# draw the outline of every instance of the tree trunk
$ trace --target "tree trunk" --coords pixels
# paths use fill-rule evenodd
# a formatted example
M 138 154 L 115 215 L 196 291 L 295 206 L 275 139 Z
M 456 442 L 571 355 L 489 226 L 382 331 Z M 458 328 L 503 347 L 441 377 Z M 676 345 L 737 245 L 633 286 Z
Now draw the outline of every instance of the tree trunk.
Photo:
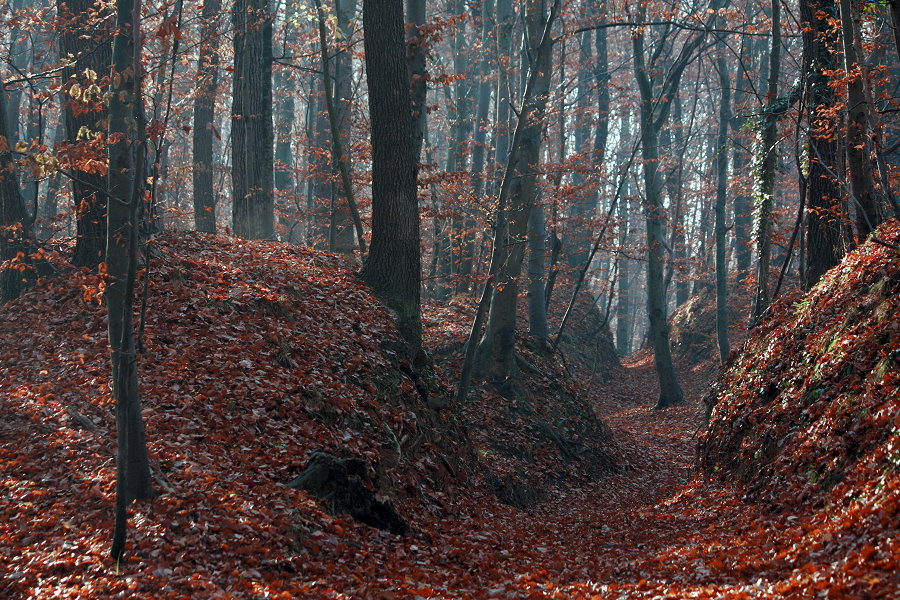
M 358 247 L 361 253 L 365 253 L 365 241 L 361 222 L 352 185 L 352 162 L 349 150 L 351 140 L 350 136 L 354 90 L 353 81 L 352 56 L 349 45 L 353 33 L 352 24 L 357 8 L 357 0 L 335 0 L 337 27 L 343 42 L 334 58 L 334 75 L 332 89 L 336 128 L 332 127 L 331 116 L 329 126 L 332 131 L 332 137 L 338 136 L 340 150 L 333 144 L 332 164 L 341 181 L 341 198 L 335 193 L 330 213 L 330 250 L 336 252 L 349 255 Z M 326 89 L 326 101 L 329 93 Z M 353 238 L 356 230 L 356 242 Z
M 800 0 L 801 21 L 804 25 L 804 64 L 806 68 L 808 90 L 807 94 L 810 113 L 810 132 L 808 137 L 810 148 L 809 198 L 807 216 L 807 267 L 803 283 L 806 288 L 812 287 L 824 273 L 839 262 L 843 253 L 842 222 L 846 213 L 842 192 L 834 175 L 838 161 L 836 124 L 830 114 L 837 101 L 834 90 L 829 84 L 829 74 L 837 67 L 835 58 L 829 48 L 836 45 L 829 20 L 835 17 L 835 4 L 822 0 Z
M 534 61 L 530 69 L 521 113 L 516 130 L 500 194 L 500 206 L 509 205 L 507 217 L 499 221 L 492 253 L 490 274 L 494 282 L 485 332 L 478 346 L 474 364 L 476 370 L 495 384 L 504 385 L 518 374 L 515 358 L 515 333 L 518 281 L 524 256 L 528 221 L 535 200 L 536 182 L 543 128 L 552 71 L 552 51 L 550 31 L 558 10 L 559 0 L 555 1 L 549 17 L 545 20 L 540 0 L 529 0 L 526 11 L 526 35 Z
M 232 15 L 234 30 L 234 70 L 232 116 L 232 173 L 234 234 L 251 239 L 274 239 L 274 148 L 272 80 L 272 22 L 267 0 L 235 0 Z
M 777 129 L 779 113 L 775 109 L 778 102 L 778 82 L 780 71 L 781 37 L 780 13 L 781 9 L 780 0 L 771 0 L 772 22 L 772 38 L 770 50 L 766 108 L 762 117 L 762 129 L 756 149 L 759 178 L 756 184 L 756 205 L 754 229 L 754 238 L 756 246 L 756 289 L 752 304 L 751 322 L 757 323 L 767 311 L 770 301 L 769 281 L 771 254 L 772 214 L 777 158 Z
M 512 31 L 515 18 L 511 0 L 497 0 L 495 18 L 497 28 L 496 57 L 497 55 L 496 128 L 494 135 L 495 145 L 494 161 L 499 165 L 506 165 L 509 157 L 510 143 L 510 80 L 509 76 L 510 68 L 509 62 L 512 46 Z M 497 189 L 492 185 L 492 194 Z
M 342 99 L 339 106 L 330 72 L 330 63 L 325 24 L 326 17 L 320 0 L 316 0 L 323 87 L 332 144 L 331 158 L 333 167 L 339 172 L 344 201 L 339 203 L 333 194 L 330 213 L 329 246 L 330 251 L 346 254 L 351 254 L 353 250 L 353 239 L 351 226 L 356 228 L 361 261 L 365 255 L 366 247 L 362 223 L 355 199 L 350 169 L 350 161 L 344 150 L 347 137 L 345 130 L 349 128 L 349 120 L 345 121 L 349 113 L 350 77 L 350 67 L 347 63 L 339 67 L 343 72 L 343 92 L 348 98 Z M 346 21 L 351 16 L 344 14 L 344 26 L 349 29 Z M 347 61 L 346 52 L 337 55 Z M 350 2 L 350 8 L 355 12 L 355 2 Z M 344 31 L 345 38 L 349 38 L 349 32 Z M 335 61 L 336 69 L 342 61 Z M 341 14 L 340 4 L 338 0 L 338 13 Z M 339 15 L 339 26 L 343 21 Z
M 214 124 L 214 115 L 218 86 L 218 65 L 217 38 L 221 8 L 221 0 L 205 0 L 201 14 L 200 45 L 196 80 L 197 84 L 193 120 L 193 197 L 195 229 L 202 232 L 216 233 L 216 198 L 214 190 L 214 176 L 213 139 L 215 135 Z
M 408 52 L 408 66 L 410 77 L 410 88 L 413 122 L 414 152 L 417 160 L 421 160 L 422 147 L 425 135 L 427 116 L 426 104 L 427 100 L 427 93 L 426 40 L 422 29 L 426 24 L 426 0 L 407 0 L 407 9 L 406 16 L 407 26 L 406 37 Z
M 868 108 L 863 79 L 868 76 L 865 65 L 860 59 L 855 31 L 854 20 L 858 18 L 859 4 L 850 0 L 840 0 L 841 10 L 842 35 L 844 54 L 844 68 L 848 74 L 847 133 L 846 147 L 852 194 L 855 198 L 856 228 L 861 243 L 881 221 L 874 185 L 872 155 L 869 134 L 871 121 L 868 112 Z
M 425 359 L 421 349 L 420 285 L 421 281 L 419 219 L 417 199 L 417 165 L 406 53 L 402 0 L 363 0 L 363 13 L 366 72 L 369 94 L 372 152 L 372 238 L 361 276 L 384 302 L 397 313 L 399 330 L 408 347 L 406 353 L 414 365 L 422 365 Z
M 684 70 L 694 57 L 705 36 L 704 32 L 697 32 L 685 42 L 656 91 L 653 77 L 656 64 L 647 65 L 644 50 L 645 32 L 636 28 L 632 33 L 634 73 L 640 93 L 640 126 L 645 192 L 644 208 L 648 249 L 647 274 L 647 306 L 649 322 L 649 337 L 653 348 L 660 393 L 656 408 L 664 408 L 683 401 L 684 395 L 677 379 L 671 355 L 664 275 L 664 211 L 659 173 L 659 132 L 668 119 L 674 97 L 677 93 Z M 710 14 L 714 14 L 721 4 L 715 0 L 710 3 Z M 646 6 L 640 5 L 638 19 L 644 19 Z M 650 58 L 658 58 L 658 52 Z
M 546 309 L 544 280 L 546 269 L 546 228 L 544 210 L 542 206 L 536 206 L 532 209 L 528 225 L 528 244 L 529 256 L 527 273 L 528 281 L 527 289 L 529 322 L 529 335 L 536 344 L 538 349 L 542 349 L 549 338 Z
M 134 285 L 137 265 L 137 206 L 143 199 L 143 171 L 146 155 L 146 140 L 138 138 L 138 103 L 143 101 L 140 97 L 140 65 L 135 40 L 140 34 L 132 28 L 138 23 L 139 6 L 132 0 L 118 0 L 116 6 L 116 34 L 113 45 L 113 74 L 109 106 L 109 160 L 108 187 L 110 199 L 108 215 L 106 306 L 108 310 L 108 331 L 112 368 L 112 391 L 116 406 L 117 452 L 116 503 L 116 519 L 111 554 L 118 562 L 123 556 L 126 533 L 127 506 L 135 499 L 153 496 L 140 402 L 133 320 Z
M 97 83 L 96 78 L 107 74 L 111 61 L 110 35 L 105 27 L 101 28 L 101 35 L 84 40 L 84 31 L 94 31 L 97 27 L 93 0 L 57 0 L 57 12 L 68 22 L 59 36 L 60 54 L 77 57 L 77 61 L 64 69 L 62 75 L 64 95 L 76 83 L 84 90 Z M 76 215 L 76 242 L 72 260 L 74 265 L 94 269 L 104 260 L 106 240 L 107 211 L 106 182 L 103 175 L 80 170 L 74 165 L 72 183 L 73 199 Z M 87 103 L 68 94 L 64 106 L 64 122 L 69 143 L 74 145 L 79 143 L 79 135 L 91 131 L 91 138 L 104 129 L 103 121 L 106 116 L 106 109 L 98 102 Z
M 33 278 L 30 269 L 20 270 L 19 267 L 26 266 L 30 253 L 29 233 L 26 226 L 27 216 L 25 204 L 21 194 L 14 163 L 8 140 L 9 124 L 6 119 L 9 113 L 6 103 L 6 88 L 0 78 L 0 265 L 7 261 L 12 261 L 7 266 L 0 266 L 0 305 L 19 296 L 28 280 Z
M 716 284 L 716 331 L 720 362 L 724 364 L 730 352 L 728 336 L 727 282 L 725 210 L 727 199 L 728 161 L 727 135 L 731 118 L 730 111 L 731 99 L 730 95 L 731 85 L 727 64 L 723 53 L 724 49 L 720 47 L 717 59 L 721 92 L 720 109 L 716 148 L 717 187 L 715 209 L 715 262 Z

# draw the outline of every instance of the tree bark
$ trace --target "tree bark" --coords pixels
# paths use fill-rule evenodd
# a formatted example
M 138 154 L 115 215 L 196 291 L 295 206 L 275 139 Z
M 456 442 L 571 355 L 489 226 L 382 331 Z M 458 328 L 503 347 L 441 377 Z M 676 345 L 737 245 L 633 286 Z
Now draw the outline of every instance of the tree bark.
M 676 376 L 670 346 L 665 284 L 663 275 L 665 234 L 661 187 L 659 172 L 659 132 L 668 119 L 673 101 L 679 87 L 682 74 L 705 37 L 704 31 L 697 32 L 682 45 L 658 90 L 654 89 L 653 69 L 659 65 L 646 63 L 644 44 L 645 34 L 640 28 L 632 31 L 634 73 L 640 93 L 640 128 L 645 190 L 644 208 L 648 249 L 647 273 L 647 306 L 649 322 L 649 337 L 653 348 L 660 393 L 656 408 L 660 409 L 682 402 L 684 395 Z M 712 15 L 724 2 L 712 0 L 709 7 Z M 642 4 L 638 11 L 638 19 L 644 19 L 646 6 Z M 655 53 L 650 58 L 657 58 L 660 53 Z
M 427 116 L 426 104 L 427 100 L 427 78 L 426 53 L 424 33 L 421 28 L 426 25 L 426 0 L 407 0 L 406 25 L 406 38 L 408 54 L 408 66 L 410 78 L 410 91 L 412 108 L 413 126 L 414 152 L 417 160 L 421 160 L 422 147 L 425 135 Z
M 85 31 L 96 31 L 93 0 L 57 0 L 57 11 L 67 22 L 59 37 L 60 52 L 61 56 L 72 55 L 77 61 L 63 70 L 63 92 L 69 91 L 76 82 L 82 90 L 87 89 L 108 71 L 111 60 L 110 32 L 106 27 L 100 27 L 98 32 L 86 41 L 83 36 Z M 72 260 L 74 265 L 94 269 L 104 260 L 107 218 L 107 196 L 101 190 L 105 190 L 106 181 L 102 174 L 83 171 L 74 166 L 72 183 L 73 201 L 76 213 L 76 242 Z M 106 108 L 97 102 L 86 103 L 69 95 L 64 103 L 63 118 L 69 144 L 79 144 L 85 133 L 90 133 L 90 139 L 104 129 L 103 120 L 106 116 Z
M 769 279 L 770 269 L 773 197 L 775 189 L 775 175 L 777 156 L 777 127 L 780 114 L 777 110 L 781 47 L 780 0 L 771 0 L 772 24 L 772 38 L 770 50 L 766 108 L 762 117 L 761 131 L 756 150 L 759 176 L 756 185 L 756 204 L 754 230 L 754 239 L 756 246 L 756 288 L 752 304 L 751 322 L 757 323 L 767 311 L 770 302 Z
M 365 242 L 362 224 L 352 184 L 352 161 L 349 151 L 354 89 L 353 82 L 352 55 L 350 51 L 350 43 L 352 39 L 352 24 L 357 8 L 357 0 L 335 0 L 335 9 L 338 29 L 342 43 L 339 50 L 334 57 L 334 75 L 332 83 L 326 87 L 326 102 L 331 96 L 332 108 L 329 114 L 329 127 L 332 132 L 332 138 L 338 140 L 339 148 L 333 144 L 332 163 L 340 178 L 342 198 L 334 194 L 330 215 L 330 250 L 336 252 L 350 255 L 356 248 L 360 248 L 361 256 L 365 253 Z M 323 48 L 327 47 L 326 42 L 321 42 Z M 323 65 L 323 71 L 331 65 Z
M 267 0 L 235 0 L 232 15 L 234 30 L 234 70 L 232 116 L 232 173 L 234 234 L 251 239 L 274 239 L 274 147 L 272 77 L 272 21 Z
M 0 78 L 0 305 L 19 296 L 28 280 L 33 278 L 27 264 L 30 252 L 29 233 L 26 226 L 27 212 L 21 193 L 10 146 L 9 125 L 7 118 L 9 113 L 6 103 L 7 93 L 3 82 Z
M 528 225 L 528 245 L 529 255 L 527 275 L 528 279 L 527 294 L 528 299 L 529 329 L 529 336 L 536 344 L 538 349 L 542 349 L 549 338 L 545 297 L 544 277 L 546 270 L 546 224 L 543 206 L 536 206 L 532 209 Z
M 801 22 L 804 26 L 804 64 L 807 74 L 807 94 L 810 113 L 809 135 L 810 155 L 809 194 L 806 243 L 807 255 L 807 266 L 803 283 L 806 288 L 812 287 L 824 273 L 839 262 L 843 254 L 842 222 L 846 214 L 846 207 L 842 192 L 834 176 L 838 159 L 836 123 L 829 115 L 837 100 L 834 90 L 830 85 L 828 73 L 836 68 L 836 61 L 829 48 L 836 45 L 829 21 L 835 17 L 835 4 L 824 0 L 800 0 Z
M 425 359 L 421 349 L 420 285 L 421 281 L 419 219 L 417 199 L 417 164 L 404 33 L 403 0 L 363 0 L 364 38 L 371 127 L 372 157 L 372 238 L 361 276 L 384 302 L 397 313 L 399 330 L 407 345 L 407 354 L 414 365 L 422 365 Z
M 720 362 L 724 365 L 730 352 L 728 333 L 727 283 L 725 210 L 727 199 L 728 163 L 728 153 L 727 136 L 731 119 L 730 110 L 731 98 L 730 90 L 731 82 L 728 72 L 728 67 L 722 50 L 720 46 L 717 60 L 721 92 L 720 109 L 716 147 L 716 157 L 717 179 L 715 211 L 715 262 L 716 284 L 716 331 Z
M 874 183 L 872 154 L 869 135 L 871 122 L 869 114 L 863 79 L 868 76 L 865 64 L 860 59 L 856 37 L 854 22 L 859 13 L 859 4 L 850 0 L 841 0 L 840 4 L 844 58 L 844 67 L 847 73 L 848 102 L 847 107 L 847 139 L 846 146 L 852 193 L 856 201 L 856 226 L 859 239 L 861 243 L 881 221 Z
M 338 111 L 330 69 L 325 23 L 325 14 L 320 0 L 316 0 L 323 86 L 332 144 L 332 164 L 338 169 L 345 202 L 341 207 L 333 202 L 330 213 L 330 224 L 329 247 L 331 251 L 347 254 L 352 253 L 353 247 L 352 233 L 350 223 L 355 227 L 361 261 L 365 255 L 366 247 L 361 218 L 356 204 L 350 170 L 349 157 L 345 155 L 344 144 L 346 136 L 345 130 L 350 124 L 344 120 L 349 110 L 349 99 L 341 101 L 341 112 Z M 349 80 L 349 65 L 343 65 L 343 80 Z M 344 93 L 349 96 L 349 84 L 344 82 Z M 352 8 L 355 12 L 355 2 L 351 2 Z M 342 9 L 338 8 L 339 15 Z
M 194 109 L 192 138 L 193 146 L 193 198 L 195 229 L 202 232 L 216 233 L 216 198 L 214 190 L 213 147 L 215 106 L 218 87 L 218 63 L 217 38 L 221 8 L 221 0 L 205 0 L 201 14 L 200 44 L 197 71 L 197 86 Z
M 500 206 L 509 206 L 506 218 L 498 220 L 496 236 L 491 258 L 490 277 L 493 281 L 487 324 L 474 358 L 475 370 L 497 385 L 512 383 L 518 372 L 515 360 L 515 333 L 518 281 L 524 256 L 528 220 L 535 200 L 537 169 L 539 164 L 543 125 L 549 94 L 552 60 L 551 29 L 559 9 L 559 0 L 554 1 L 549 17 L 544 18 L 542 4 L 539 0 L 529 0 L 526 10 L 526 36 L 534 58 L 529 71 L 522 109 L 518 122 L 500 194 Z
M 112 368 L 112 391 L 116 406 L 117 452 L 116 501 L 116 516 L 111 555 L 118 561 L 123 557 L 126 534 L 127 506 L 135 499 L 155 496 L 151 481 L 140 402 L 133 318 L 134 288 L 138 253 L 137 206 L 143 199 L 143 167 L 146 161 L 146 140 L 137 138 L 140 95 L 140 62 L 135 40 L 140 38 L 137 28 L 140 7 L 132 0 L 118 0 L 116 4 L 117 33 L 114 39 L 112 54 L 113 63 L 109 107 L 109 165 L 108 178 L 109 202 L 107 235 L 107 285 L 104 298 L 108 311 L 108 331 Z

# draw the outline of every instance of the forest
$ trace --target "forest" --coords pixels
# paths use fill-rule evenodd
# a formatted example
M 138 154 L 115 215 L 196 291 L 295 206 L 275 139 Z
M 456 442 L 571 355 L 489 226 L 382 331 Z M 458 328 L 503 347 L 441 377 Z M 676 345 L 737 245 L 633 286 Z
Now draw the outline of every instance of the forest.
M 0 599 L 196 598 L 225 599 L 896 599 L 900 596 L 900 145 L 900 0 L 13 0 L 0 0 Z

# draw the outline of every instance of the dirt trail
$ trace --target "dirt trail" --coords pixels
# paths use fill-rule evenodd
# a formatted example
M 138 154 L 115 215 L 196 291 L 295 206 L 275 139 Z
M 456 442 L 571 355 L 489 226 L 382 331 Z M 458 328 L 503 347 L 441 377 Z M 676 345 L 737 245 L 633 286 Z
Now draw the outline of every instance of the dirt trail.
M 604 477 L 584 486 L 566 489 L 524 512 L 488 501 L 473 502 L 468 519 L 435 522 L 431 544 L 411 543 L 401 549 L 393 545 L 377 556 L 386 581 L 357 590 L 370 597 L 581 598 L 653 597 L 663 593 L 678 597 L 752 598 L 768 597 L 744 578 L 716 571 L 717 561 L 700 550 L 697 543 L 734 527 L 740 501 L 716 484 L 693 483 L 694 435 L 699 424 L 697 378 L 688 372 L 681 375 L 689 403 L 661 411 L 652 411 L 657 389 L 651 356 L 631 356 L 613 382 L 594 388 L 597 411 L 614 430 L 629 466 L 622 474 Z M 399 585 L 396 576 L 408 572 L 408 586 Z M 415 556 L 416 567 L 408 567 L 410 557 Z

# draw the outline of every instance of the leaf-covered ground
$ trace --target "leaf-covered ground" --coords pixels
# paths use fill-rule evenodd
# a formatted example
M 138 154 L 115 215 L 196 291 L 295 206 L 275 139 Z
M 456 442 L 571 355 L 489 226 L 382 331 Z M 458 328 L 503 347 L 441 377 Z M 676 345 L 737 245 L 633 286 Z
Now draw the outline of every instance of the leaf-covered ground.
M 133 506 L 127 560 L 118 567 L 107 559 L 112 518 L 114 433 L 109 397 L 104 315 L 97 303 L 98 279 L 75 274 L 33 291 L 0 312 L 0 598 L 897 598 L 900 593 L 897 478 L 895 441 L 875 445 L 888 450 L 859 478 L 844 478 L 846 502 L 796 502 L 797 486 L 773 487 L 765 497 L 744 479 L 695 472 L 694 461 L 702 414 L 695 404 L 654 412 L 656 390 L 650 355 L 631 356 L 608 384 L 592 380 L 587 399 L 615 433 L 618 472 L 591 480 L 577 476 L 525 510 L 500 504 L 483 483 L 471 460 L 456 437 L 464 430 L 442 409 L 434 419 L 415 385 L 428 385 L 435 396 L 448 392 L 445 376 L 416 382 L 390 354 L 391 321 L 339 258 L 295 248 L 192 235 L 162 238 L 151 281 L 142 380 L 150 451 L 163 495 Z M 416 533 L 402 538 L 326 513 L 326 506 L 305 492 L 285 487 L 313 449 L 347 450 L 368 459 L 383 495 L 394 502 Z M 886 340 L 858 340 L 855 355 L 897 356 L 896 326 Z M 890 410 L 895 440 L 899 401 L 895 389 L 855 422 L 872 427 L 867 415 Z M 458 336 L 463 322 L 433 317 L 431 337 Z M 884 269 L 895 279 L 898 266 L 874 250 L 860 270 Z M 698 399 L 696 375 L 682 369 L 689 398 Z M 469 432 L 483 425 L 467 410 Z M 719 410 L 723 416 L 734 399 L 722 398 Z M 897 324 L 896 309 L 884 317 Z

